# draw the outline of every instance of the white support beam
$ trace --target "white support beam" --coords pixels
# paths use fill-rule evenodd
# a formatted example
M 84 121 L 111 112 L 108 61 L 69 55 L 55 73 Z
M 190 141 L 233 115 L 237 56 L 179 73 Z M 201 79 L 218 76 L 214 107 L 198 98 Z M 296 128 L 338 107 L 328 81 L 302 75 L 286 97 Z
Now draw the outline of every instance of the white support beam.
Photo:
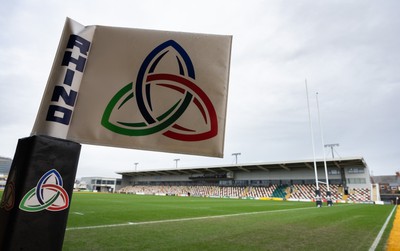
M 249 173 L 250 171 L 249 170 L 244 168 L 245 167 L 239 166 L 237 166 L 238 168 L 244 171 Z
M 258 168 L 268 172 L 271 171 L 269 169 L 260 165 L 257 165 Z
M 217 171 L 207 168 L 204 169 L 207 171 L 213 173 L 219 173 Z
M 279 166 L 288 171 L 291 171 L 291 169 L 286 166 L 284 165 L 286 164 L 279 164 Z
M 224 171 L 230 172 L 232 170 L 226 169 L 228 168 L 221 167 L 220 169 Z
M 310 164 L 306 162 L 305 163 L 304 162 L 305 166 L 312 170 L 313 168 L 314 167 Z
M 192 174 L 190 172 L 182 170 L 177 170 L 178 172 L 186 174 Z

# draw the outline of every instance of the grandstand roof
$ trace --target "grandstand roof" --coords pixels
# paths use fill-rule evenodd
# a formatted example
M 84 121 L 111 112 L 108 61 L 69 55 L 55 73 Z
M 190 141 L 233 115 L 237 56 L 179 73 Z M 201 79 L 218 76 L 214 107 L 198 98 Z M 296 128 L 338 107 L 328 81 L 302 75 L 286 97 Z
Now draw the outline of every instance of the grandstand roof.
M 129 176 L 149 176 L 172 175 L 184 175 L 212 173 L 234 172 L 238 171 L 243 172 L 251 172 L 263 170 L 264 171 L 270 171 L 278 169 L 290 171 L 294 169 L 303 168 L 308 168 L 312 170 L 314 169 L 314 160 L 305 160 L 301 161 L 292 161 L 268 162 L 244 164 L 224 165 L 215 166 L 195 167 L 172 169 L 144 170 L 141 171 L 117 172 L 119 174 Z M 334 168 L 357 167 L 365 168 L 367 167 L 366 163 L 362 157 L 348 157 L 350 158 L 331 159 L 326 161 L 328 168 Z M 316 160 L 317 168 L 324 168 L 324 161 L 321 159 Z

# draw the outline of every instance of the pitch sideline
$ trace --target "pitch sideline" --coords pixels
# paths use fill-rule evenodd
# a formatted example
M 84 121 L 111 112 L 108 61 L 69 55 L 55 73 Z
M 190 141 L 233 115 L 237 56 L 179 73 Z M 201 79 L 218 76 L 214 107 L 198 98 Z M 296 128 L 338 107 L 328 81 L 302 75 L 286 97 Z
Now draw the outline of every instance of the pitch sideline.
M 381 229 L 373 243 L 370 248 L 369 251 L 375 251 L 375 250 L 377 247 L 387 226 L 391 218 L 397 207 L 396 205 L 392 210 L 391 212 L 387 218 Z

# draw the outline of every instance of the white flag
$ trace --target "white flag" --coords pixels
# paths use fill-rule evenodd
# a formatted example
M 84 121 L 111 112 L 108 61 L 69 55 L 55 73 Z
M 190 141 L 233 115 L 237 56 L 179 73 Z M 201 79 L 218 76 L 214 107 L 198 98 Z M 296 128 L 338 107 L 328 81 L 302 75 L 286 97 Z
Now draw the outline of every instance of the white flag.
M 232 36 L 200 34 L 100 26 L 83 26 L 67 18 L 62 37 L 32 133 L 63 138 L 82 143 L 138 149 L 223 157 L 224 136 L 227 102 L 230 59 Z

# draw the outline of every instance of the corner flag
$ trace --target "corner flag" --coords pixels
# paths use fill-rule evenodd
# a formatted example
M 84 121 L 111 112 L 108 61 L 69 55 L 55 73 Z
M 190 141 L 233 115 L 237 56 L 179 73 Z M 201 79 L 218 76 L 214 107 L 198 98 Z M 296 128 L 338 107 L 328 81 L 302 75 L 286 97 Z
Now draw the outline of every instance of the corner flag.
M 222 157 L 224 144 L 224 136 L 228 89 L 229 70 L 232 36 L 188 33 L 99 26 L 83 26 L 70 19 L 67 19 L 54 63 L 33 130 L 31 135 L 46 135 L 70 140 L 81 143 L 138 149 Z

